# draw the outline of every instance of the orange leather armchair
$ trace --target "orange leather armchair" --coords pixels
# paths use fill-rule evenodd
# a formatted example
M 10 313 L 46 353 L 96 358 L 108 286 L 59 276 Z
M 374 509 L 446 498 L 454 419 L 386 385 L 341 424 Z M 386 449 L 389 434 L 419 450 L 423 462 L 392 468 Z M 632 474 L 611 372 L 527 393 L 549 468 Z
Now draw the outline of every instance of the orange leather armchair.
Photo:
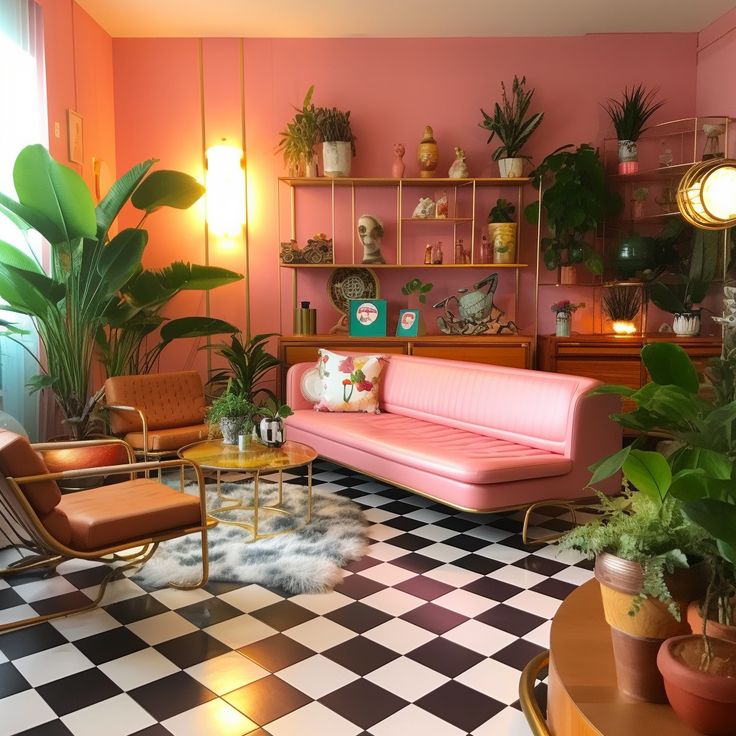
M 122 563 L 113 565 L 103 581 L 96 599 L 87 605 L 0 625 L 0 632 L 93 608 L 102 599 L 107 583 L 132 567 L 144 564 L 154 553 L 160 542 L 193 533 L 201 533 L 202 573 L 200 581 L 192 585 L 169 583 L 175 587 L 194 588 L 203 585 L 208 577 L 207 530 L 217 522 L 207 517 L 204 486 L 201 470 L 196 464 L 182 459 L 142 463 L 132 463 L 50 473 L 40 451 L 118 443 L 126 447 L 132 458 L 132 449 L 121 440 L 113 439 L 31 445 L 23 436 L 0 429 L 0 531 L 19 553 L 18 562 L 0 571 L 0 577 L 40 567 L 55 567 L 67 560 L 77 558 Z M 153 468 L 191 469 L 197 477 L 199 495 L 191 495 L 138 474 Z M 121 482 L 62 495 L 57 484 L 57 480 L 99 476 L 109 476 L 114 474 L 128 476 Z
M 144 459 L 175 455 L 180 448 L 188 444 L 208 438 L 208 426 L 204 421 L 206 406 L 202 382 L 198 373 L 194 371 L 112 377 L 106 380 L 104 388 L 106 405 L 113 434 L 123 437 Z

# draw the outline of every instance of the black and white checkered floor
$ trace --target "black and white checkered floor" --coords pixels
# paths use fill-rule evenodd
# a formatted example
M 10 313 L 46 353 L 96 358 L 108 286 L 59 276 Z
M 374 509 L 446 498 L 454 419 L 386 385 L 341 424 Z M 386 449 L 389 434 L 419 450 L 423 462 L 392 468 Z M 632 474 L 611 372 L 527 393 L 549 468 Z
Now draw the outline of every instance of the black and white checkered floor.
M 368 556 L 350 565 L 344 581 L 331 593 L 293 596 L 259 586 L 213 583 L 200 591 L 145 590 L 127 579 L 111 584 L 101 609 L 0 635 L 0 735 L 31 734 L 38 736 L 164 736 L 331 736 L 427 734 L 433 736 L 529 736 L 517 699 L 519 673 L 530 658 L 548 646 L 550 622 L 564 596 L 591 577 L 591 564 L 578 555 L 548 546 L 525 547 L 521 541 L 521 514 L 476 516 L 455 511 L 320 460 L 314 465 L 318 490 L 347 496 L 364 505 L 372 544 Z M 32 615 L 95 593 L 102 566 L 67 562 L 54 577 L 24 576 L 0 580 L 0 622 Z M 535 516 L 537 536 L 568 528 L 566 514 Z

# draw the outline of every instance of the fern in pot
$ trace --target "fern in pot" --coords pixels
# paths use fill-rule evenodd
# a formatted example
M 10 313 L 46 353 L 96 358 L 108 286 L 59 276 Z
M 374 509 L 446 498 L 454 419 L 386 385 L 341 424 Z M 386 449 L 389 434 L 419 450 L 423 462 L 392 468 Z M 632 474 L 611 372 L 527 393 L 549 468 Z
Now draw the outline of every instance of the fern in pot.
M 334 108 L 316 108 L 316 123 L 323 150 L 323 165 L 324 175 L 328 177 L 349 177 L 351 172 L 351 160 L 355 153 L 355 138 L 351 130 L 350 117 L 350 111 L 344 112 Z
M 490 131 L 488 143 L 496 136 L 502 143 L 492 153 L 493 160 L 498 161 L 500 176 L 506 178 L 522 176 L 524 160 L 530 157 L 522 155 L 522 149 L 543 120 L 544 113 L 538 113 L 528 116 L 529 109 L 535 90 L 525 90 L 526 78 L 514 76 L 510 98 L 503 82 L 501 84 L 502 98 L 500 104 L 495 102 L 492 116 L 481 109 L 483 119 L 479 126 Z
M 317 110 L 312 101 L 314 84 L 307 91 L 301 108 L 295 107 L 296 113 L 293 118 L 280 133 L 280 140 L 276 151 L 283 154 L 284 162 L 291 176 L 302 176 L 313 177 L 317 175 L 317 156 L 314 149 L 319 139 L 319 133 L 317 125 Z
M 206 420 L 210 426 L 210 435 L 214 433 L 214 428 L 218 426 L 224 444 L 238 445 L 238 435 L 250 435 L 253 429 L 253 417 L 256 410 L 254 406 L 244 394 L 234 388 L 229 382 L 224 392 L 214 399 L 207 412 Z

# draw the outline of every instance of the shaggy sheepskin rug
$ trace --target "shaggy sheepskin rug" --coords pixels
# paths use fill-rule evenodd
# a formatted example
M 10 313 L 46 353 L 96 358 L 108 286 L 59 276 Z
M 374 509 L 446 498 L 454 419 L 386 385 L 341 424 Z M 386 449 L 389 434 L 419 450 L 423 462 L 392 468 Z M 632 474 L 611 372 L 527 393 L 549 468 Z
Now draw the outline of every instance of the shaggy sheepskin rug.
M 315 489 L 313 495 L 312 522 L 303 526 L 306 515 L 306 486 L 283 483 L 283 507 L 297 518 L 267 511 L 259 513 L 259 534 L 297 527 L 295 531 L 250 543 L 251 530 L 220 523 L 209 531 L 209 580 L 214 581 L 252 583 L 281 588 L 291 593 L 314 593 L 330 589 L 344 577 L 341 568 L 348 562 L 359 559 L 366 553 L 369 543 L 366 532 L 368 524 L 359 506 L 351 500 Z M 185 583 L 197 582 L 201 573 L 201 546 L 199 533 L 162 543 L 149 562 L 132 576 L 135 581 L 150 587 L 163 587 L 170 582 Z M 222 495 L 242 500 L 243 506 L 252 503 L 253 483 L 222 483 Z M 259 490 L 260 506 L 275 505 L 277 498 L 277 484 L 261 481 Z M 220 520 L 251 521 L 253 513 L 239 510 L 217 513 Z M 211 509 L 230 502 L 218 500 L 213 486 L 207 486 L 207 507 Z M 196 493 L 196 486 L 187 486 L 187 492 Z

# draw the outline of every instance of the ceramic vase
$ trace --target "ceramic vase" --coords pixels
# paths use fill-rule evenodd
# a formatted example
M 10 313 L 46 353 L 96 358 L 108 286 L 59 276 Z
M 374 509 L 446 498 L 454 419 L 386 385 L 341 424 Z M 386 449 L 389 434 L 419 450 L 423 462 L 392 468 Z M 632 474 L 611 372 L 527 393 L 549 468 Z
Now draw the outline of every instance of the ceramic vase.
M 558 337 L 569 337 L 571 333 L 571 320 L 572 316 L 570 312 L 561 311 L 563 312 L 557 312 L 555 324 L 555 335 Z
M 675 313 L 673 317 L 673 332 L 678 336 L 696 336 L 700 334 L 701 320 L 699 309 L 682 313 Z
M 243 419 L 240 417 L 223 417 L 219 423 L 222 439 L 224 444 L 233 445 L 238 445 L 238 436 L 243 425 Z
M 637 173 L 639 169 L 638 158 L 638 146 L 636 141 L 628 140 L 618 140 L 618 147 L 619 163 L 618 172 L 621 174 L 628 174 Z
M 259 424 L 259 434 L 261 442 L 268 447 L 280 447 L 284 444 L 285 430 L 283 418 L 278 417 L 264 417 Z
M 326 141 L 322 143 L 323 151 L 323 170 L 326 177 L 336 178 L 343 177 L 349 177 L 351 172 L 352 154 L 351 142 L 341 141 Z
M 517 158 L 504 158 L 498 159 L 499 173 L 501 178 L 518 178 L 522 176 L 523 170 L 524 159 L 516 157 Z
M 576 283 L 576 271 L 574 266 L 560 266 L 559 273 L 559 283 L 565 285 L 571 285 Z
M 493 263 L 500 264 L 508 264 L 515 263 L 516 254 L 517 232 L 517 223 L 514 222 L 510 223 L 488 223 L 488 237 L 492 247 L 493 253 Z
M 438 163 L 439 155 L 438 146 L 433 136 L 432 126 L 425 126 L 423 137 L 419 144 L 417 152 L 417 158 L 420 169 L 420 177 L 425 178 L 429 178 L 433 177 Z

